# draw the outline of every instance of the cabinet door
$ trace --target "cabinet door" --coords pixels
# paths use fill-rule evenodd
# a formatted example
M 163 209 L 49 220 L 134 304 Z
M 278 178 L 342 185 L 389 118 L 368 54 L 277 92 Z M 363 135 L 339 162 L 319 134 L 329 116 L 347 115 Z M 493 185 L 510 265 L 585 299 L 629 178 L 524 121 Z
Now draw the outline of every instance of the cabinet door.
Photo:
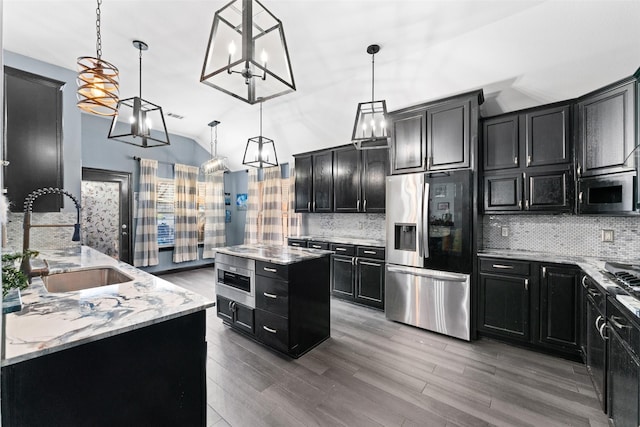
M 529 279 L 515 276 L 480 274 L 478 326 L 481 331 L 490 332 L 497 335 L 528 341 L 530 336 L 529 327 Z
M 534 173 L 529 171 L 525 173 L 525 201 L 524 205 L 526 210 L 531 211 L 566 212 L 571 212 L 573 209 L 573 201 L 574 187 L 571 172 L 568 168 L 564 170 L 536 170 Z
M 232 309 L 234 313 L 234 319 L 233 326 L 246 332 L 250 334 L 254 334 L 254 309 L 245 306 L 236 302 L 232 302 Z
M 357 258 L 356 263 L 356 291 L 355 300 L 366 305 L 382 309 L 384 308 L 384 291 L 385 275 L 384 262 L 378 261 L 371 259 L 365 259 Z
M 376 150 L 366 150 L 362 152 L 362 180 L 361 185 L 363 203 L 362 201 L 361 211 L 371 213 L 385 213 L 385 179 L 388 173 L 389 155 L 388 150 L 374 149 Z
M 522 211 L 522 187 L 523 185 L 521 173 L 510 174 L 494 175 L 485 174 L 484 179 L 484 212 L 501 211 Z
M 343 298 L 352 299 L 354 296 L 354 284 L 353 257 L 331 256 L 331 288 L 334 296 Z
M 333 183 L 334 181 L 334 212 L 357 212 L 361 210 L 362 201 L 360 195 L 360 151 L 358 151 L 352 146 L 334 150 Z
M 609 334 L 609 361 L 607 394 L 608 392 L 608 410 L 609 416 L 615 426 L 635 426 L 640 425 L 639 400 L 640 367 L 634 357 L 623 342 L 615 329 L 611 328 Z
M 587 350 L 586 357 L 586 366 L 592 380 L 596 394 L 603 408 L 606 409 L 606 360 L 607 354 L 606 343 L 601 334 L 600 329 L 605 321 L 590 298 L 588 296 L 586 308 L 586 346 Z
M 329 151 L 313 155 L 313 191 L 312 212 L 332 212 L 333 198 L 333 151 Z
M 516 168 L 520 167 L 519 156 L 519 124 L 517 115 L 509 115 L 485 120 L 482 125 L 483 137 L 482 145 L 483 147 L 483 162 L 484 170 L 490 170 Z
M 216 298 L 216 304 L 217 316 L 227 323 L 232 324 L 233 322 L 233 316 L 232 305 L 233 301 L 218 295 Z
M 311 212 L 312 190 L 312 156 L 295 157 L 295 212 Z
M 443 170 L 470 167 L 470 142 L 469 138 L 470 126 L 470 103 L 467 99 L 458 103 L 448 103 L 427 110 L 426 119 L 427 124 L 428 170 Z
M 391 144 L 392 174 L 426 171 L 426 130 L 425 115 L 424 110 L 392 117 L 392 133 Z
M 256 336 L 259 341 L 273 348 L 283 352 L 289 352 L 289 323 L 288 319 L 260 309 L 256 309 Z
M 633 82 L 604 92 L 583 98 L 578 104 L 578 144 L 579 152 L 578 163 L 579 175 L 590 176 L 608 173 L 620 172 L 633 169 L 634 163 L 633 155 L 625 164 L 625 159 L 635 146 L 635 108 L 636 87 Z
M 578 352 L 578 326 L 579 312 L 578 303 L 579 271 L 573 268 L 545 265 L 541 265 L 540 275 L 541 279 L 540 288 L 540 342 L 554 346 L 559 346 L 566 350 Z
M 564 105 L 542 110 L 533 111 L 522 115 L 520 118 L 523 122 L 526 142 L 526 154 L 525 161 L 527 167 L 566 164 L 572 162 L 570 140 L 571 110 L 569 105 Z

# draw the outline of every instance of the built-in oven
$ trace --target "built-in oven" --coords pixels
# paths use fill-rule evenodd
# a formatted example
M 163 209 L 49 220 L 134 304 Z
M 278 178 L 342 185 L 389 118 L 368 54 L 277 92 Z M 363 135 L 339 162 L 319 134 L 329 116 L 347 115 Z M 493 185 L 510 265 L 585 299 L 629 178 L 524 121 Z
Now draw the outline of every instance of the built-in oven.
M 636 181 L 636 172 L 628 172 L 584 178 L 579 181 L 578 204 L 578 213 L 620 213 L 633 212 L 635 205 L 634 201 Z
M 251 308 L 255 308 L 255 261 L 251 259 L 223 254 L 217 252 L 215 263 L 216 291 L 216 295 L 224 297 L 237 302 Z

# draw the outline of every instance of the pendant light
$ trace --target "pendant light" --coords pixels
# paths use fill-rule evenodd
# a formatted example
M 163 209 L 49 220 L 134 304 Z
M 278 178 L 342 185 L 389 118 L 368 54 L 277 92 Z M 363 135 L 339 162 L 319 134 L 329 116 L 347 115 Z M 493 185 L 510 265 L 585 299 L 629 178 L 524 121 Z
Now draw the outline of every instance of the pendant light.
M 217 126 L 221 123 L 215 119 L 207 125 L 210 127 L 211 139 L 211 158 L 201 165 L 202 172 L 206 175 L 211 175 L 216 172 L 229 170 L 225 163 L 226 161 L 226 157 L 218 156 L 217 153 Z M 214 127 L 215 129 L 215 143 L 213 137 Z
M 161 107 L 142 98 L 142 51 L 148 50 L 148 46 L 144 41 L 135 40 L 132 45 L 139 50 L 139 96 L 125 99 L 118 102 L 117 114 L 113 118 L 108 138 L 145 148 L 169 145 L 170 141 Z
M 262 168 L 266 166 L 278 166 L 278 164 L 274 141 L 268 138 L 262 136 L 262 100 L 260 100 L 260 134 L 259 136 L 248 139 L 243 159 L 243 165 L 259 168 Z
M 77 65 L 78 69 L 77 80 L 78 89 L 77 94 L 78 101 L 77 106 L 83 111 L 103 116 L 113 116 L 116 114 L 119 95 L 118 69 L 112 64 L 102 59 L 101 26 L 101 15 L 100 6 L 103 0 L 97 0 L 96 19 L 96 57 L 85 56 L 77 58 Z
M 295 91 L 296 89 L 282 23 L 257 0 L 234 0 L 215 12 L 200 80 L 201 82 L 250 104 L 260 102 Z
M 375 101 L 375 86 L 374 82 L 375 72 L 375 54 L 381 50 L 379 45 L 374 44 L 367 47 L 367 53 L 371 55 L 372 59 L 372 91 L 371 102 L 364 102 L 358 104 L 355 122 L 352 135 L 352 142 L 357 150 L 380 149 L 385 149 L 389 148 L 388 142 L 389 136 L 387 125 L 387 116 L 386 101 Z

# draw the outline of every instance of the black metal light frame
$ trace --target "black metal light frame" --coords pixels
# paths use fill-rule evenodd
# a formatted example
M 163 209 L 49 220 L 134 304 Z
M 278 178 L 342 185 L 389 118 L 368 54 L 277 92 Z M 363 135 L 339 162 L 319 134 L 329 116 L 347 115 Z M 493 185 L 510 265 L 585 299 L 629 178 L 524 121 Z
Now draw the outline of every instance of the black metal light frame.
M 243 158 L 243 165 L 259 168 L 278 166 L 277 155 L 274 142 L 272 139 L 262 136 L 262 101 L 260 104 L 260 136 L 254 137 L 248 139 Z M 252 144 L 257 144 L 257 151 L 258 155 L 252 160 L 247 158 L 247 155 Z M 268 153 L 272 150 L 274 158 L 274 162 L 270 161 Z M 270 146 L 272 147 L 265 150 L 265 148 Z M 266 150 L 267 152 L 266 157 L 264 154 Z

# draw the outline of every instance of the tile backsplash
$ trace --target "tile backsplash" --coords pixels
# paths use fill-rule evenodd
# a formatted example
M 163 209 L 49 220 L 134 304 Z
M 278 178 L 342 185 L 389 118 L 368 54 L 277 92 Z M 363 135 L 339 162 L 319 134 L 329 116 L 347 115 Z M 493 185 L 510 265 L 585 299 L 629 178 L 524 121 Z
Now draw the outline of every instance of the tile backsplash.
M 330 237 L 346 237 L 381 240 L 385 240 L 385 214 L 373 214 L 355 213 L 351 214 L 343 213 L 330 213 L 326 214 L 314 213 L 309 214 L 302 214 L 302 220 L 301 235 L 323 236 Z
M 531 251 L 542 251 L 554 254 L 589 256 L 607 258 L 617 258 L 623 260 L 636 259 L 640 257 L 640 217 L 586 216 L 564 215 L 484 215 L 482 219 L 483 229 L 482 249 L 507 249 Z M 602 230 L 613 230 L 613 242 L 602 242 Z M 501 235 L 505 226 L 508 236 Z
M 30 233 L 30 248 L 36 250 L 66 248 L 78 246 L 80 242 L 72 242 L 74 227 L 32 227 Z M 24 213 L 9 213 L 6 228 L 6 241 L 3 246 L 10 250 L 21 251 L 23 238 L 23 227 Z M 45 213 L 32 212 L 31 224 L 73 224 L 77 222 L 77 215 L 75 212 Z

